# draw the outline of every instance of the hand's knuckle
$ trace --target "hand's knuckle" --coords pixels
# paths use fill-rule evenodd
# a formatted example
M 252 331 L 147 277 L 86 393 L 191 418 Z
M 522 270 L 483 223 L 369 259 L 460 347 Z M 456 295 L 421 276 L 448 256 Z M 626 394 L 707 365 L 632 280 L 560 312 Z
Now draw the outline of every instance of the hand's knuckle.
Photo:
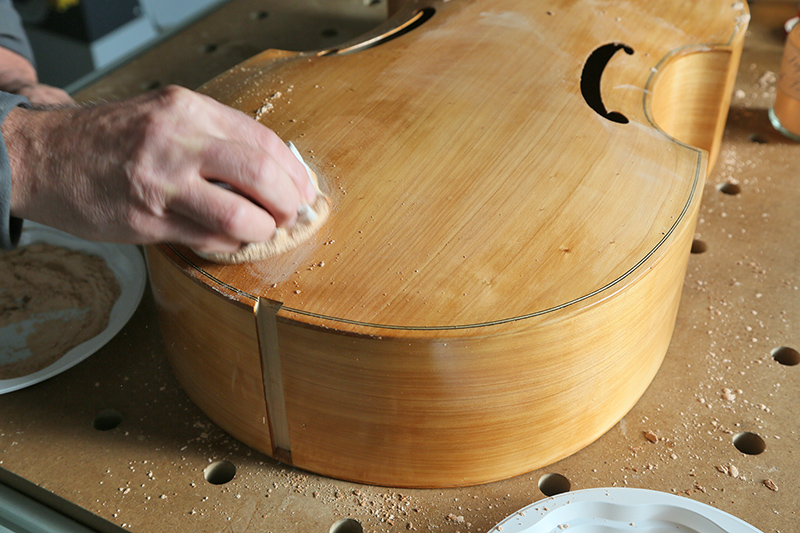
M 170 118 L 170 112 L 162 108 L 156 107 L 147 110 L 141 117 L 142 145 L 150 141 L 156 141 L 160 144 L 169 140 L 173 122 Z
M 270 182 L 274 179 L 276 171 L 276 166 L 274 160 L 266 154 L 258 154 L 249 159 L 249 171 L 254 184 L 261 185 L 270 185 Z
M 225 208 L 220 215 L 219 220 L 219 226 L 221 231 L 225 234 L 230 235 L 234 235 L 240 233 L 246 222 L 247 214 L 246 206 L 241 202 L 235 202 Z
M 190 99 L 192 95 L 192 91 L 177 85 L 167 85 L 157 91 L 157 95 L 162 104 L 168 107 L 181 104 Z

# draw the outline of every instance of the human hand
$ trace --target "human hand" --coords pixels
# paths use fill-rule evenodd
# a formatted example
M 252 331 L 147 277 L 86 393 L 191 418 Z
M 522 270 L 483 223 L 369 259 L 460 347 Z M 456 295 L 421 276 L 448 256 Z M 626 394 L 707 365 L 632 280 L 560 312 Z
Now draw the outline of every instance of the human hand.
M 5 48 L 0 48 L 0 90 L 7 92 L 24 96 L 35 106 L 54 106 L 74 104 L 73 99 L 62 89 L 39 83 L 36 72 L 32 64 L 25 58 Z
M 67 92 L 59 88 L 37 82 L 25 84 L 18 87 L 13 91 L 8 91 L 27 97 L 33 106 L 40 107 L 74 105 L 75 101 L 70 96 Z
M 311 202 L 317 196 L 304 168 L 276 134 L 253 119 L 210 98 L 182 88 L 171 86 L 133 99 L 94 106 L 38 110 L 14 109 L 2 125 L 12 167 L 11 215 L 47 224 L 88 239 L 135 243 L 180 242 L 202 253 L 223 253 L 237 251 L 244 243 L 269 241 L 277 226 L 292 226 L 300 204 Z M 222 181 L 241 195 L 213 184 Z

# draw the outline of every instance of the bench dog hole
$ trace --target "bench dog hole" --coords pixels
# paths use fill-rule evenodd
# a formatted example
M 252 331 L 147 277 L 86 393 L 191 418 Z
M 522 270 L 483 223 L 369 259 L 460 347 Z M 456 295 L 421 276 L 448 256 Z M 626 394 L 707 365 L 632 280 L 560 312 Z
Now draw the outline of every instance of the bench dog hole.
M 724 194 L 731 195 L 737 195 L 741 192 L 741 188 L 738 184 L 731 182 L 725 182 L 717 186 L 717 189 Z
M 362 533 L 365 531 L 359 521 L 353 519 L 347 518 L 338 521 L 331 526 L 328 533 Z
M 158 80 L 151 80 L 147 82 L 143 82 L 140 86 L 144 91 L 151 91 L 161 87 L 162 83 Z
M 741 452 L 748 455 L 758 455 L 762 453 L 766 450 L 766 443 L 759 435 L 749 432 L 741 432 L 734 435 L 733 440 L 734 446 Z
M 793 366 L 800 364 L 800 352 L 790 347 L 779 347 L 772 350 L 771 354 L 774 360 L 782 365 Z
M 100 431 L 108 431 L 116 428 L 122 423 L 122 417 L 121 413 L 113 409 L 106 409 L 98 412 L 93 421 L 93 428 Z
M 548 496 L 554 496 L 558 494 L 564 493 L 569 491 L 571 487 L 569 480 L 563 475 L 555 473 L 549 473 L 551 474 L 546 474 L 541 477 L 538 482 L 538 487 L 542 493 Z
M 236 468 L 234 464 L 226 460 L 220 460 L 212 463 L 205 468 L 203 472 L 206 480 L 210 483 L 216 485 L 221 485 L 230 482 L 234 477 L 236 473 Z
M 708 248 L 707 244 L 701 240 L 696 239 L 692 241 L 691 252 L 693 254 L 700 254 L 706 252 Z

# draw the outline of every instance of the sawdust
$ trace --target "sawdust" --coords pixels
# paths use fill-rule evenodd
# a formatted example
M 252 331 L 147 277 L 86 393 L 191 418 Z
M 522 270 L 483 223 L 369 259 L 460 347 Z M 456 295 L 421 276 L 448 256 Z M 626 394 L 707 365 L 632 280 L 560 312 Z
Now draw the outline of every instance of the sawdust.
M 4 346 L 0 357 L 0 379 L 11 379 L 31 374 L 52 364 L 71 349 L 96 336 L 106 328 L 111 310 L 121 291 L 114 276 L 102 258 L 46 243 L 35 243 L 4 254 L 0 258 L 3 275 L 0 284 L 0 329 L 23 340 L 25 345 Z
M 260 120 L 267 114 L 271 112 L 275 109 L 276 103 L 285 95 L 280 91 L 276 91 L 263 100 L 262 105 L 255 111 L 253 115 L 256 120 Z M 291 92 L 291 86 L 288 90 L 288 92 Z
M 738 478 L 740 474 L 738 468 L 733 465 L 716 465 L 715 467 L 718 472 L 725 474 L 733 478 Z

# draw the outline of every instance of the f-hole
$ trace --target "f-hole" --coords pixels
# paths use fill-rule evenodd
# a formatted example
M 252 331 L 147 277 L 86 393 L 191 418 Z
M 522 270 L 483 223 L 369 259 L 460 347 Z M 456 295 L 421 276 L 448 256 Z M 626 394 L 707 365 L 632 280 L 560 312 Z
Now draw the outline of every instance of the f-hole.
M 604 70 L 610 60 L 618 50 L 623 49 L 629 56 L 635 52 L 631 47 L 621 43 L 609 43 L 594 50 L 585 63 L 581 76 L 581 92 L 587 104 L 602 117 L 614 122 L 625 124 L 629 122 L 628 118 L 616 111 L 607 111 L 602 101 L 601 88 L 601 78 Z
M 365 41 L 346 48 L 328 50 L 320 52 L 319 56 L 341 55 L 359 52 L 383 44 L 408 33 L 419 27 L 431 18 L 435 13 L 435 8 L 430 7 L 426 7 L 415 12 L 411 18 L 401 25 L 383 34 Z

